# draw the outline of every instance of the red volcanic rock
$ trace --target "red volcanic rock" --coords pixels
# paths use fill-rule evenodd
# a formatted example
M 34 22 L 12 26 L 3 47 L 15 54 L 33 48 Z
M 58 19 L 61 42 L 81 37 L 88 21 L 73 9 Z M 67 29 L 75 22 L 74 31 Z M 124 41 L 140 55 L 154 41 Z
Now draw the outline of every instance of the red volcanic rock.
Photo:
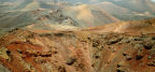
M 12 72 L 151 72 L 155 71 L 154 61 L 155 59 L 155 54 L 154 50 L 155 46 L 154 34 L 141 34 L 137 35 L 121 33 L 96 33 L 88 31 L 60 31 L 50 32 L 46 33 L 46 32 L 41 33 L 17 29 L 19 30 L 14 30 L 14 31 L 7 34 L 0 39 L 0 62 L 4 67 Z M 0 68 L 2 68 L 1 65 Z

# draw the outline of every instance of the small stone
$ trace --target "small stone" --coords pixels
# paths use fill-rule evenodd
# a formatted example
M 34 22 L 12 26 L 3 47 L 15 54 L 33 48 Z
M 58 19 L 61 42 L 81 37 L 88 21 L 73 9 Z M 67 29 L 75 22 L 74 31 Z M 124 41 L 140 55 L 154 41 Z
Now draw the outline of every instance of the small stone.
M 127 60 L 131 60 L 133 58 L 130 56 L 126 56 L 126 57 Z
M 75 58 L 71 58 L 69 59 L 68 59 L 66 63 L 67 65 L 71 65 L 75 63 L 74 62 L 77 60 Z
M 67 72 L 65 67 L 60 66 L 58 69 L 58 72 Z
M 143 58 L 143 56 L 139 55 L 137 55 L 136 58 L 136 60 L 139 60 Z
M 152 49 L 152 45 L 148 44 L 149 45 L 144 45 L 144 48 L 149 50 Z
M 123 66 L 124 65 L 124 61 L 122 61 L 117 64 L 117 68 L 119 68 Z
M 117 64 L 117 68 L 121 67 L 121 65 L 119 64 Z
M 96 59 L 100 58 L 100 56 L 95 56 Z
M 99 46 L 99 42 L 93 42 L 92 47 L 95 47 Z
M 119 69 L 118 67 L 117 72 L 126 72 L 124 71 L 123 71 L 120 67 Z
M 88 37 L 88 40 L 91 40 L 91 37 Z
M 146 65 L 151 66 L 155 67 L 155 61 L 151 62 L 150 62 Z
M 127 56 L 127 53 L 125 52 L 123 52 L 123 56 Z
M 17 49 L 17 52 L 21 54 L 22 54 L 22 51 L 19 49 Z
M 142 41 L 144 39 L 136 37 L 135 36 L 134 41 Z
M 152 40 L 155 40 L 155 37 L 152 37 Z

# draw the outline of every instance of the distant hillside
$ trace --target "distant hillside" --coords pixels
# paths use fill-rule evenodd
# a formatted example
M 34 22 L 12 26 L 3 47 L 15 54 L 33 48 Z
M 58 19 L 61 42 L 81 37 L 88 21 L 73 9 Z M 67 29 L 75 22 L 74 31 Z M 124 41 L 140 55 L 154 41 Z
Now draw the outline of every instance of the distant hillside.
M 59 10 L 52 10 L 51 7 L 52 5 L 47 4 L 46 2 L 43 2 L 35 0 L 24 0 L 26 1 L 22 1 L 15 5 L 15 3 L 8 4 L 9 2 L 8 3 L 4 3 L 0 4 L 0 28 L 5 28 L 10 29 L 8 28 L 12 29 L 15 28 L 24 27 L 34 24 L 32 28 L 51 29 L 55 29 L 55 26 L 59 28 L 61 27 L 56 25 L 62 25 L 61 28 L 64 25 L 68 25 L 68 27 L 76 26 L 77 28 L 79 25 L 74 20 L 69 17 L 62 15 L 61 11 Z M 53 5 L 54 6 L 52 7 L 57 7 L 57 5 Z
M 11 28 L 22 27 L 39 28 L 43 27 L 43 29 L 55 29 L 55 27 L 60 29 L 71 28 L 71 29 L 75 27 L 82 28 L 86 27 L 101 26 L 105 24 L 113 23 L 121 21 L 135 20 L 139 20 L 148 19 L 154 17 L 153 13 L 152 15 L 154 5 L 147 1 L 144 8 L 141 7 L 145 2 L 138 1 L 136 2 L 132 0 L 127 2 L 120 0 L 104 0 L 100 2 L 94 0 L 90 3 L 86 2 L 89 0 L 84 1 L 80 0 L 81 3 L 74 3 L 74 1 L 68 0 L 69 1 L 68 2 L 60 1 L 61 2 L 57 3 L 53 0 L 53 1 L 48 0 L 44 1 L 40 0 L 16 0 L 13 2 L 8 2 L 0 3 L 0 28 Z M 143 10 L 145 10 L 145 12 L 141 11 L 140 12 L 141 8 Z M 137 7 L 130 7 L 132 6 L 136 6 L 137 4 Z M 133 9 L 135 9 L 140 9 L 137 11 Z M 153 9 L 152 10 L 152 11 L 149 10 Z M 72 3 L 67 3 L 70 2 Z M 145 7 L 150 7 L 148 8 Z M 78 0 L 74 0 L 76 1 Z
M 117 5 L 111 2 L 105 1 L 106 2 L 101 2 L 96 4 L 96 6 L 100 6 L 101 7 L 105 10 L 109 12 L 111 14 L 119 14 L 117 13 L 124 14 L 128 14 L 132 11 L 128 9 Z
M 149 0 L 73 0 L 75 1 L 69 0 L 65 0 L 74 4 L 84 4 L 97 5 L 98 7 L 102 7 L 104 11 L 105 11 L 112 15 L 118 19 L 127 21 L 130 20 L 139 20 L 148 19 L 154 17 L 155 17 L 155 3 L 154 3 Z
M 116 23 L 108 24 L 102 26 L 94 27 L 87 29 L 95 32 L 102 32 L 100 33 L 105 32 L 110 32 L 125 33 L 129 33 L 127 32 L 131 33 L 135 33 L 133 34 L 140 33 L 155 33 L 155 19 L 150 19 L 148 20 L 133 21 L 121 22 Z
M 129 8 L 124 7 L 116 4 L 112 2 L 104 1 L 106 2 L 103 2 L 95 4 L 95 5 L 104 9 L 104 10 L 112 15 L 117 18 L 121 20 L 126 20 L 124 21 L 133 20 L 138 20 L 147 19 L 153 17 L 153 16 L 150 12 L 146 11 L 147 12 L 141 12 L 135 11 Z
M 36 24 L 33 26 L 37 26 L 42 29 L 53 29 L 54 27 L 53 28 L 48 25 L 53 25 L 58 26 L 56 25 L 60 25 L 64 26 L 62 25 L 74 26 L 78 27 L 79 26 L 77 22 L 75 22 L 72 18 L 65 16 L 61 14 L 61 11 L 56 11 L 50 12 L 50 10 L 43 10 L 37 9 L 39 10 L 27 11 L 18 11 L 5 13 L 0 15 L 1 16 L 0 21 L 1 21 L 0 26 L 0 28 L 11 28 L 24 27 L 34 24 Z M 38 27 L 34 27 L 32 28 L 36 28 Z M 46 26 L 47 25 L 49 26 Z
M 100 8 L 96 6 L 93 6 L 85 4 L 75 6 L 69 5 L 65 6 L 64 7 L 62 3 L 62 9 L 56 9 L 56 10 L 53 8 L 52 10 L 51 7 L 56 7 L 57 8 L 57 5 L 51 5 L 47 3 L 42 1 L 31 0 L 27 0 L 22 2 L 20 3 L 22 4 L 18 4 L 10 10 L 4 9 L 4 11 L 7 11 L 1 14 L 0 13 L 0 18 L 1 24 L 0 22 L 1 28 L 10 28 L 23 27 L 28 26 L 33 24 L 33 27 L 31 28 L 39 28 L 39 26 L 44 27 L 43 29 L 50 29 L 51 27 L 55 27 L 60 28 L 62 27 L 58 25 L 62 25 L 63 29 L 65 27 L 75 26 L 72 28 L 77 27 L 88 27 L 101 25 L 109 23 L 111 23 L 119 21 L 119 20 L 106 12 Z M 47 24 L 52 24 L 50 25 L 45 25 Z M 67 24 L 69 26 L 66 26 Z M 64 24 L 65 26 L 63 26 Z
M 138 12 L 143 12 L 148 11 L 152 13 L 154 12 L 154 7 L 151 6 L 155 6 L 155 4 L 154 4 L 149 0 L 103 0 L 105 1 L 109 1 L 113 3 L 122 7 L 124 7 L 131 10 Z
M 103 10 L 98 7 L 85 4 L 81 4 L 83 5 L 73 6 L 67 7 L 63 9 L 64 16 L 65 15 L 66 15 L 73 18 L 74 19 L 81 24 L 84 24 L 82 25 L 87 27 L 88 25 L 89 27 L 92 26 L 96 26 L 105 24 L 119 21 L 118 19 L 112 16 Z

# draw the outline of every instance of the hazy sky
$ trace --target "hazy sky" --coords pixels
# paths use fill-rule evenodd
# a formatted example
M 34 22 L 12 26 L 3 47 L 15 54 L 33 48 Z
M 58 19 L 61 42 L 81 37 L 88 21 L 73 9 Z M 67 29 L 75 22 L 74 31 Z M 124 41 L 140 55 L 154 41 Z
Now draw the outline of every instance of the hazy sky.
M 155 2 L 155 0 L 151 0 L 154 2 Z

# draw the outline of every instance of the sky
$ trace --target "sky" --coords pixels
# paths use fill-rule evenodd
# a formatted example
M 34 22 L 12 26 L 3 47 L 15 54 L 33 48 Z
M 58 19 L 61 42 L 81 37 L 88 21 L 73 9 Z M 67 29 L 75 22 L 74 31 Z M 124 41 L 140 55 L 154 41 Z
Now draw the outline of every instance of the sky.
M 155 0 L 151 0 L 154 2 L 155 2 Z

